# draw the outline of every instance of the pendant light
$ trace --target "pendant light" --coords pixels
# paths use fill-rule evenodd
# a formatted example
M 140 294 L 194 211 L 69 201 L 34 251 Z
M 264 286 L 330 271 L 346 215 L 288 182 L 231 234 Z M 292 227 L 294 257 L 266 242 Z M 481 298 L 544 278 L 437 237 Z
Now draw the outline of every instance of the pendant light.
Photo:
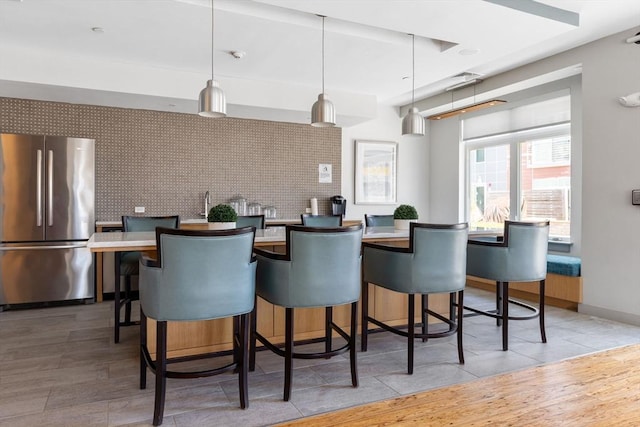
M 425 122 L 423 117 L 419 114 L 418 110 L 415 106 L 415 35 L 411 33 L 412 39 L 412 102 L 411 107 L 402 122 L 402 135 L 425 136 Z
M 226 97 L 218 82 L 214 78 L 214 7 L 213 0 L 211 0 L 211 79 L 207 81 L 206 87 L 200 92 L 199 99 L 199 115 L 204 117 L 217 118 L 226 116 Z
M 336 122 L 335 109 L 331 101 L 326 96 L 324 89 L 324 55 L 325 33 L 324 24 L 325 16 L 321 16 L 322 20 L 322 92 L 318 96 L 318 100 L 313 104 L 311 114 L 311 125 L 317 127 L 328 127 L 335 126 Z

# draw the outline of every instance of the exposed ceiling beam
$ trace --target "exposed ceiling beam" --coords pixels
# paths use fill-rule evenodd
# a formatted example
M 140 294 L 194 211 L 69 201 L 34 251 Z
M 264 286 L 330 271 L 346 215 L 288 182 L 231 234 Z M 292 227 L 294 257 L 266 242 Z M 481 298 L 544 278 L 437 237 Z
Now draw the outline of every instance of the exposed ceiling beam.
M 484 0 L 484 1 L 513 9 L 533 15 L 560 22 L 575 26 L 579 26 L 580 19 L 580 15 L 577 13 L 551 6 L 531 0 Z

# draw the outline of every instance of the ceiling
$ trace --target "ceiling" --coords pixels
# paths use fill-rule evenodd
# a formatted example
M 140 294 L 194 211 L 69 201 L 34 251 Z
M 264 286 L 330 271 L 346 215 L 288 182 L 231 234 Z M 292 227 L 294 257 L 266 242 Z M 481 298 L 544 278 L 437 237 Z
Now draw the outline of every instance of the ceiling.
M 226 93 L 230 116 L 308 123 L 309 110 L 322 86 L 321 14 L 325 16 L 325 91 L 337 107 L 339 124 L 347 126 L 375 117 L 377 103 L 398 106 L 412 102 L 412 50 L 410 34 L 415 34 L 415 99 L 440 93 L 447 87 L 464 80 L 460 73 L 475 73 L 485 78 L 640 24 L 640 0 L 362 0 L 215 0 L 214 73 Z M 196 113 L 198 94 L 211 75 L 211 12 L 209 0 L 2 0 L 0 10 L 0 96 L 6 96 Z M 245 52 L 243 59 L 233 58 L 231 51 Z

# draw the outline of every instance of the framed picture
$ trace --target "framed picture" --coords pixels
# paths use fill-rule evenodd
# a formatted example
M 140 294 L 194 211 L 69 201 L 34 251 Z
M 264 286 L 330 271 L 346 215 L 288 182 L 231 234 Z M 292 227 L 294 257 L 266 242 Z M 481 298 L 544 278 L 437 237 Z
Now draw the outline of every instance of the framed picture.
M 372 141 L 358 140 L 355 146 L 355 204 L 396 204 L 397 163 L 397 143 L 385 141 Z

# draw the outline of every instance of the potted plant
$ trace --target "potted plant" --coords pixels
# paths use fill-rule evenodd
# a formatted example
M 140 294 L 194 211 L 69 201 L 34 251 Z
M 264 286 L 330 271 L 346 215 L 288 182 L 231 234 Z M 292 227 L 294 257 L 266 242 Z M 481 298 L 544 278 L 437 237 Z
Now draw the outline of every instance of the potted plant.
M 218 204 L 210 209 L 207 217 L 208 225 L 208 229 L 230 229 L 236 227 L 237 215 L 236 211 L 229 205 L 225 204 Z
M 418 214 L 415 208 L 410 205 L 402 204 L 395 209 L 394 214 L 394 227 L 397 229 L 409 229 L 409 222 L 416 222 L 418 218 Z

